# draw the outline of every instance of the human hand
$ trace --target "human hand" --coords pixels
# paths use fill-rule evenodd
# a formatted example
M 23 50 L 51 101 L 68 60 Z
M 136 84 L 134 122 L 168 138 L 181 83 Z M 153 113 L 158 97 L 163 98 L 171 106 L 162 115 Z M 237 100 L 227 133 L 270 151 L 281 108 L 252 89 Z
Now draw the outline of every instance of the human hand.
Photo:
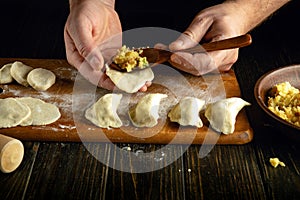
M 66 50 L 67 61 L 72 65 L 88 80 L 95 85 L 110 90 L 114 90 L 115 86 L 108 76 L 105 73 L 105 64 L 116 52 L 122 45 L 122 36 L 121 38 L 122 30 L 120 20 L 114 9 L 114 0 L 84 0 L 74 1 L 76 0 L 70 2 L 70 12 L 65 26 L 64 35 Z M 152 83 L 146 83 L 139 91 L 146 91 L 151 84 Z
M 183 49 L 190 48 L 201 42 L 210 42 L 237 36 L 246 33 L 247 31 L 243 23 L 243 17 L 239 11 L 239 7 L 232 3 L 227 2 L 210 7 L 199 12 L 185 32 L 175 41 L 168 46 L 171 51 L 177 51 Z M 233 49 L 229 50 L 224 50 L 202 53 L 192 54 L 178 51 L 172 55 L 169 61 L 174 67 L 197 76 L 216 71 L 228 71 L 237 60 L 238 58 L 238 49 Z

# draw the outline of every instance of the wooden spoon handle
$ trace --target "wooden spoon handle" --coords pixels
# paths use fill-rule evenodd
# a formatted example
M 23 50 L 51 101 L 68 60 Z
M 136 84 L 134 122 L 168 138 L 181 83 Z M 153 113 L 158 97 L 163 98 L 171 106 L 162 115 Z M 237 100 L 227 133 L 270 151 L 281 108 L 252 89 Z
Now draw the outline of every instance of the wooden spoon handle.
M 222 40 L 208 43 L 205 43 L 199 46 L 198 46 L 184 50 L 185 52 L 194 53 L 199 53 L 207 51 L 207 52 L 212 51 L 229 49 L 236 48 L 244 47 L 249 45 L 252 43 L 252 39 L 250 34 L 247 34 L 243 35 L 235 37 Z

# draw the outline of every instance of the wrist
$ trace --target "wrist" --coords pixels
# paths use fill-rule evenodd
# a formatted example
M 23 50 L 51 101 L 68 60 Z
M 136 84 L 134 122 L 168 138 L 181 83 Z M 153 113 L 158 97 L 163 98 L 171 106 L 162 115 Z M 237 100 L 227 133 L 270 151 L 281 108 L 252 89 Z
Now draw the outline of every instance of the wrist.
M 243 21 L 243 29 L 245 33 L 248 32 L 257 26 L 266 19 L 273 13 L 284 5 L 291 0 L 228 0 L 224 2 L 230 4 L 235 7 L 237 8 L 235 9 L 241 17 Z
M 115 0 L 69 0 L 70 11 L 71 9 L 72 11 L 72 8 L 82 3 L 90 1 L 91 2 L 100 2 L 107 6 L 108 6 L 114 9 L 115 5 Z

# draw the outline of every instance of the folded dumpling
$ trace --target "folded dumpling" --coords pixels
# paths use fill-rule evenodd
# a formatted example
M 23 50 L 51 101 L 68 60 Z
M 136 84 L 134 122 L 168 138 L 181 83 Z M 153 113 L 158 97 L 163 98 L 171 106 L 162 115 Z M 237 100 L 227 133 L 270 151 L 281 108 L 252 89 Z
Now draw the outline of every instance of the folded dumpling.
M 168 116 L 172 122 L 176 122 L 181 125 L 186 126 L 191 126 L 202 127 L 203 125 L 202 121 L 199 115 L 199 113 L 202 109 L 205 104 L 205 101 L 194 97 L 184 97 L 172 108 L 168 114 Z
M 251 104 L 238 97 L 230 97 L 232 98 L 223 99 L 207 105 L 205 112 L 205 116 L 208 120 L 210 123 L 211 127 L 217 131 L 221 132 L 225 134 L 230 134 L 234 132 L 235 127 L 236 117 L 240 110 L 245 106 L 249 106 Z
M 122 94 L 115 94 L 111 93 L 113 94 L 107 94 L 103 96 L 95 103 L 92 106 L 86 110 L 85 115 L 86 119 L 87 119 L 97 126 L 101 127 L 102 128 L 108 128 L 112 127 L 114 128 L 118 128 L 122 126 L 122 122 L 117 113 L 117 109 L 120 103 L 121 97 L 122 99 Z
M 159 113 L 159 108 L 160 102 L 162 98 L 166 98 L 168 96 L 165 94 L 155 93 L 151 93 L 142 97 L 137 104 L 129 109 L 129 116 L 131 121 L 134 126 L 139 127 L 152 127 L 156 125 L 159 117 L 158 111 Z

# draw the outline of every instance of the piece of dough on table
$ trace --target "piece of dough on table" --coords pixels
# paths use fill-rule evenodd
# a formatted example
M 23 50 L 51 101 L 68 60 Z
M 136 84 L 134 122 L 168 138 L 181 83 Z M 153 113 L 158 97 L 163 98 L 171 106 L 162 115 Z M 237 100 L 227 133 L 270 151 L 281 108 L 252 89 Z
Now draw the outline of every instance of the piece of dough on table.
M 30 86 L 29 85 L 29 83 L 27 81 L 27 76 L 28 74 L 33 68 L 29 66 L 24 64 L 24 63 L 17 61 L 15 61 L 12 65 L 11 70 L 10 68 L 10 73 L 13 78 L 20 84 L 26 87 Z
M 27 81 L 30 86 L 36 90 L 41 91 L 45 91 L 49 88 L 55 83 L 56 77 L 54 73 L 49 70 L 41 68 L 35 68 L 29 72 L 27 77 Z
M 3 65 L 1 69 L 0 70 L 0 84 L 7 84 L 13 82 L 14 79 L 13 78 L 10 73 L 11 68 L 12 64 L 13 63 L 9 63 L 4 65 Z

